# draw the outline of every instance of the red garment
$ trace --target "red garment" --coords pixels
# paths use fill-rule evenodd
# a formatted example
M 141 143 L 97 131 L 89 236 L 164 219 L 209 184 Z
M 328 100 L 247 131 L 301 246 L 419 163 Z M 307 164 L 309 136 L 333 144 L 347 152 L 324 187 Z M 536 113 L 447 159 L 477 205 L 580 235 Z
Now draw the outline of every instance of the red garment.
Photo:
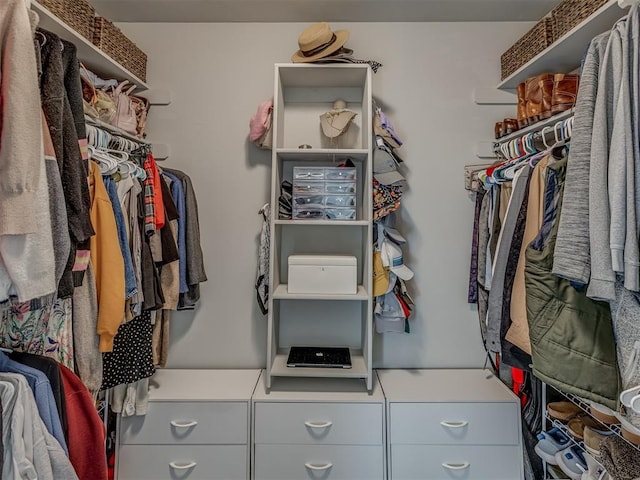
M 69 458 L 80 480 L 108 480 L 105 444 L 106 434 L 104 424 L 99 416 L 91 396 L 87 388 L 75 373 L 63 365 L 59 363 L 64 389 L 68 427 L 68 442 Z
M 153 176 L 152 178 L 154 194 L 153 197 L 154 208 L 155 226 L 156 230 L 159 230 L 163 228 L 165 224 L 165 209 L 162 196 L 161 179 L 153 154 L 149 153 L 148 158 Z

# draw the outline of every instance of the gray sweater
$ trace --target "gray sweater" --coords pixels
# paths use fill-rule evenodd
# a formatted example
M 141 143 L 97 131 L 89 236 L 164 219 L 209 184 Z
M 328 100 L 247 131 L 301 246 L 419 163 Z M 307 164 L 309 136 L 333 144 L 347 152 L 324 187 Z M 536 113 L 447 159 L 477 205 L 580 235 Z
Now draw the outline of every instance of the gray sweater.
M 588 296 L 594 299 L 610 301 L 615 298 L 615 275 L 613 269 L 610 244 L 611 212 L 609 204 L 609 182 L 619 174 L 609 169 L 609 161 L 610 149 L 615 110 L 621 85 L 622 65 L 622 40 L 626 33 L 626 24 L 621 20 L 612 30 L 601 66 L 594 114 L 589 185 L 589 222 L 591 265 L 591 278 L 587 292 Z
M 591 158 L 591 146 L 595 107 L 600 65 L 610 34 L 608 31 L 594 38 L 589 47 L 584 60 L 575 110 L 571 147 L 568 158 L 564 196 L 554 256 L 553 273 L 563 278 L 586 285 L 589 281 L 591 273 L 589 222 L 589 181 Z

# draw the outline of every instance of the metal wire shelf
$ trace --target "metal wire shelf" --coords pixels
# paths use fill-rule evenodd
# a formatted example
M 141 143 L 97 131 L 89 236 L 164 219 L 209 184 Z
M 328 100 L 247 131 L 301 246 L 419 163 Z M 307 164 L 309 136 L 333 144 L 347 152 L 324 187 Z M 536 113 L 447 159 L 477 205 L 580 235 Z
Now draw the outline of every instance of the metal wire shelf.
M 555 427 L 562 431 L 569 439 L 573 445 L 579 448 L 584 454 L 589 456 L 604 469 L 604 467 L 597 457 L 592 454 L 587 450 L 585 445 L 583 441 L 579 441 L 574 437 L 565 424 L 556 419 L 552 418 L 550 415 L 546 414 L 545 416 L 548 421 Z
M 551 387 L 558 392 L 570 401 L 583 410 L 587 414 L 591 415 L 589 403 L 585 400 L 573 394 L 566 392 L 564 392 L 553 386 Z M 604 428 L 611 431 L 620 438 L 640 453 L 640 445 L 637 445 L 627 440 L 622 434 L 621 427 L 619 424 L 615 424 L 611 425 L 600 422 Z

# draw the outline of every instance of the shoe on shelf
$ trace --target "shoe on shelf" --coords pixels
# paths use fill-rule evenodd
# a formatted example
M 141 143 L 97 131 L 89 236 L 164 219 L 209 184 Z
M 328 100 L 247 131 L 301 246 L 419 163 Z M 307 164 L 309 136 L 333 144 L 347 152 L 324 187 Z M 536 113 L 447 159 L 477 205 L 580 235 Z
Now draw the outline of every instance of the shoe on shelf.
M 584 435 L 585 427 L 588 427 L 597 431 L 599 430 L 603 430 L 603 426 L 602 423 L 589 416 L 585 413 L 586 414 L 579 414 L 573 418 L 568 421 L 567 425 L 567 429 L 570 434 L 576 438 L 580 440 L 584 440 Z
M 583 473 L 587 472 L 588 468 L 582 451 L 577 446 L 571 446 L 561 451 L 556 454 L 556 463 L 565 474 L 572 480 L 581 480 Z
M 572 418 L 581 413 L 583 413 L 582 409 L 573 403 L 568 401 L 560 401 L 556 402 L 551 402 L 547 404 L 547 412 L 549 416 L 560 421 L 564 422 L 568 421 Z
M 504 136 L 503 131 L 503 122 L 496 122 L 494 130 L 495 139 L 497 140 Z
M 503 127 L 504 134 L 505 136 L 510 134 L 518 130 L 519 129 L 518 125 L 518 121 L 515 119 L 509 118 L 505 118 L 502 123 Z
M 590 454 L 585 454 L 584 457 L 587 467 L 587 471 L 582 474 L 581 480 L 611 480 L 609 475 L 602 465 L 600 465 Z
M 554 115 L 570 109 L 575 106 L 579 85 L 580 76 L 576 74 L 555 74 L 553 80 L 552 107 L 551 106 L 552 114 Z
M 610 425 L 619 424 L 620 422 L 616 416 L 615 412 L 607 407 L 592 401 L 590 401 L 590 412 L 592 416 L 606 425 Z
M 621 432 L 623 437 L 629 442 L 635 445 L 640 446 L 640 428 L 637 427 L 621 414 L 617 412 L 616 416 L 621 424 Z
M 517 86 L 517 97 L 518 101 L 517 108 L 517 115 L 518 125 L 520 129 L 527 127 L 529 124 L 527 117 L 527 113 L 526 108 L 527 104 L 526 95 L 526 85 L 524 81 Z
M 557 465 L 556 454 L 566 449 L 570 444 L 570 439 L 561 430 L 556 427 L 544 432 L 540 432 L 537 436 L 538 442 L 535 447 L 535 453 L 548 463 L 553 465 Z
M 585 426 L 584 431 L 584 444 L 587 452 L 596 457 L 600 456 L 600 445 L 603 439 L 614 434 L 615 433 L 609 430 L 599 429 L 593 428 L 589 426 Z
M 541 104 L 540 119 L 549 119 L 552 115 L 552 104 L 554 88 L 554 77 L 550 75 L 546 76 L 542 76 L 542 77 L 539 83 L 539 87 L 541 91 L 541 96 L 542 100 Z
M 553 78 L 552 74 L 548 73 L 543 73 L 543 74 L 533 77 L 528 78 L 525 82 L 526 110 L 526 114 L 529 125 L 530 125 L 539 121 L 542 109 L 543 93 L 540 84 L 549 78 Z

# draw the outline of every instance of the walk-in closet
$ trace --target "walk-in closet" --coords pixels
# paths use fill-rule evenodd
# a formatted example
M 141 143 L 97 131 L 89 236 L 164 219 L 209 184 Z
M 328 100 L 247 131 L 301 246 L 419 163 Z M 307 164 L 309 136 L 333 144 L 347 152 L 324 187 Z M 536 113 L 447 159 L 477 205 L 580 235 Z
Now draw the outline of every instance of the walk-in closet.
M 0 7 L 0 478 L 11 480 L 640 480 L 640 2 L 636 0 L 353 0 L 232 1 L 228 0 L 1 0 Z

